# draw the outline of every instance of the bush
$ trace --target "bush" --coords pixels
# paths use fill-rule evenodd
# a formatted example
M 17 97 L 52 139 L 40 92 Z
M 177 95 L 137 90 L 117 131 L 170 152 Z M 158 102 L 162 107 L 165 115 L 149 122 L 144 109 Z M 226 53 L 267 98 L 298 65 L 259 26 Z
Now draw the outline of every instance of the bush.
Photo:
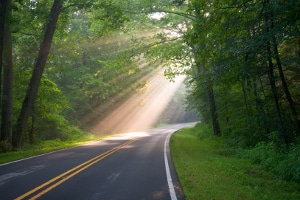
M 199 122 L 201 123 L 197 123 L 195 127 L 195 130 L 197 130 L 197 135 L 200 139 L 205 138 L 209 138 L 213 136 L 213 131 L 211 125 L 208 125 L 210 124 Z
M 273 142 L 265 143 L 267 142 L 262 142 L 257 144 L 254 148 L 248 151 L 247 155 L 253 162 L 257 163 L 265 168 L 269 169 L 271 171 L 282 179 L 285 180 L 290 180 L 300 182 L 300 144 L 293 144 L 288 148 Z
M 0 141 L 0 153 L 4 153 L 8 152 L 12 150 L 12 147 L 10 143 L 8 142 L 10 141 L 4 140 L 2 141 Z
M 291 146 L 290 144 L 289 151 L 283 156 L 285 156 L 284 159 L 280 160 L 280 161 L 277 166 L 274 167 L 274 172 L 282 178 L 284 179 L 296 181 L 296 182 L 300 182 L 300 144 L 297 145 L 293 144 Z

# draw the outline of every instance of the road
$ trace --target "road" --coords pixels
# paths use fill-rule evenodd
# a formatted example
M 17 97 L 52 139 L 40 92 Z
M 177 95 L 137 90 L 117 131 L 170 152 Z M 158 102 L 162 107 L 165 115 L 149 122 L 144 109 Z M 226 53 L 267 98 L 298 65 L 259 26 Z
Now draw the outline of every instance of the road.
M 158 128 L 140 132 L 124 134 L 81 146 L 67 149 L 11 163 L 0 165 L 0 200 L 23 199 L 37 199 L 54 200 L 65 199 L 94 200 L 98 199 L 109 200 L 117 200 L 121 199 L 128 200 L 136 200 L 149 199 L 154 200 L 173 199 L 184 199 L 169 153 L 168 139 L 172 133 L 181 128 L 192 124 L 179 124 L 162 128 Z

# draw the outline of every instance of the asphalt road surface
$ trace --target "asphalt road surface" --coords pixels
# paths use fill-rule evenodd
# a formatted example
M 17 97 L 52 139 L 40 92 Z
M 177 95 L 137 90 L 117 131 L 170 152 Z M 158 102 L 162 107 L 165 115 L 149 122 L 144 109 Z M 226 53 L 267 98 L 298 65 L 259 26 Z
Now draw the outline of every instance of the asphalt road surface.
M 70 200 L 141 200 L 145 199 L 158 200 L 167 200 L 184 199 L 169 153 L 169 138 L 172 133 L 181 128 L 193 124 L 178 124 L 162 128 L 158 128 L 140 132 L 123 134 L 104 140 L 91 143 L 81 146 L 67 149 L 11 163 L 0 165 L 0 200 L 23 199 Z

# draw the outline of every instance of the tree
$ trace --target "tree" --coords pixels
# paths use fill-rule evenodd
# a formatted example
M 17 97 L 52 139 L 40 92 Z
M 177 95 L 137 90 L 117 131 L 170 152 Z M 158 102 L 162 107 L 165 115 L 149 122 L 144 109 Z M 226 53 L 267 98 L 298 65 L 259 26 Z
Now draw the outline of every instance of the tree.
M 282 42 L 294 37 L 297 31 L 296 9 L 292 5 L 297 6 L 296 1 L 290 2 L 271 0 L 262 2 L 248 1 L 212 1 L 190 1 L 189 6 L 188 13 L 194 16 L 193 26 L 187 27 L 186 41 L 191 45 L 196 45 L 196 54 L 198 59 L 198 63 L 204 64 L 208 73 L 200 78 L 203 79 L 211 79 L 214 85 L 215 101 L 220 114 L 218 118 L 222 127 L 227 127 L 227 131 L 235 133 L 234 138 L 243 137 L 250 141 L 259 134 L 250 134 L 250 128 L 255 132 L 256 127 L 265 131 L 257 138 L 256 142 L 262 139 L 271 138 L 273 133 L 278 132 L 282 142 L 286 143 L 287 137 L 291 137 L 296 128 L 293 124 L 293 130 L 286 131 L 287 123 L 297 124 L 297 109 L 287 84 L 282 63 L 280 48 Z M 287 103 L 291 109 L 292 119 L 287 119 L 288 113 L 282 108 Z M 232 90 L 243 97 L 239 100 L 233 96 L 227 96 L 233 94 Z M 197 78 L 192 78 L 198 88 L 202 86 L 197 83 Z M 190 74 L 195 74 L 197 71 L 192 69 Z M 291 17 L 296 20 L 289 20 L 287 16 Z M 246 117 L 240 118 L 242 112 Z M 197 88 L 194 92 L 200 92 Z M 201 82 L 207 85 L 206 81 Z M 272 123 L 275 119 L 277 123 Z
M 7 0 L 9 1 L 4 1 L 2 6 L 4 7 L 4 21 L 3 36 L 1 37 L 2 41 L 1 48 L 2 48 L 1 53 L 1 57 L 4 58 L 0 60 L 3 67 L 3 79 L 1 78 L 0 80 L 3 80 L 3 85 L 2 83 L 3 89 L 2 98 L 2 111 L 1 136 L 1 140 L 6 141 L 4 140 L 11 142 L 12 136 L 12 93 L 13 73 L 13 69 L 12 46 L 12 42 L 11 29 L 10 25 L 12 20 L 12 0 Z M 3 43 L 3 48 L 2 46 Z
M 94 32 L 90 31 L 93 35 L 89 39 L 100 36 L 104 33 L 121 26 L 123 22 L 127 20 L 119 8 L 115 1 L 108 1 L 82 2 L 76 1 L 64 2 L 64 8 L 63 5 L 63 1 L 57 1 L 59 0 L 53 2 L 49 17 L 47 19 L 45 30 L 43 31 L 44 35 L 38 51 L 38 56 L 34 64 L 34 68 L 32 72 L 32 75 L 22 106 L 14 131 L 13 145 L 15 148 L 19 148 L 21 144 L 29 118 L 32 113 L 38 92 L 38 91 L 48 56 L 50 52 L 50 48 L 54 39 L 61 41 L 59 37 L 54 38 L 54 34 L 57 25 L 60 29 L 59 35 L 67 30 L 67 26 L 65 30 L 61 31 L 63 26 L 68 24 L 68 20 L 63 19 L 59 21 L 59 16 L 62 11 L 66 12 L 69 11 L 74 14 L 84 12 L 91 13 L 96 10 L 98 11 L 93 17 L 100 27 L 96 28 L 94 26 Z M 44 14 L 41 11 L 41 7 L 44 3 L 29 1 L 28 6 L 29 10 L 38 16 Z M 70 58 L 68 58 L 63 62 L 67 63 Z M 66 15 L 69 20 L 70 15 Z M 69 33 L 72 29 L 68 29 Z M 50 67 L 50 71 L 54 69 Z M 118 23 L 112 23 L 112 21 L 116 22 Z
M 5 14 L 6 7 L 7 1 L 5 0 L 1 1 L 0 2 L 0 83 L 2 83 L 2 68 L 3 62 L 2 64 L 3 56 L 2 57 L 3 50 L 3 46 L 4 42 L 3 38 L 4 32 Z M 2 94 L 2 87 L 0 87 L 0 97 Z M 1 103 L 1 99 L 0 101 Z
M 44 36 L 43 40 L 40 46 L 39 53 L 33 71 L 32 77 L 29 84 L 25 98 L 23 102 L 22 108 L 19 116 L 17 122 L 14 132 L 13 139 L 13 144 L 14 148 L 18 148 L 21 146 L 22 140 L 25 130 L 26 125 L 30 114 L 33 108 L 42 76 L 50 49 L 52 42 L 58 18 L 61 12 L 62 4 L 62 0 L 54 0 L 50 13 L 48 21 L 45 29 Z

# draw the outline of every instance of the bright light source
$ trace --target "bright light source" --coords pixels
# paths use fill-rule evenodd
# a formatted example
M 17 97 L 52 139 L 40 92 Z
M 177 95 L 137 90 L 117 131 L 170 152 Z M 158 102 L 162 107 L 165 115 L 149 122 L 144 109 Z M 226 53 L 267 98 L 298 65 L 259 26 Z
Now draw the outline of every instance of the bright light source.
M 171 82 L 166 79 L 163 74 L 163 69 L 156 72 L 149 80 L 149 84 L 145 91 L 139 92 L 128 99 L 121 105 L 117 107 L 109 114 L 103 119 L 97 123 L 92 127 L 90 131 L 97 134 L 106 133 L 115 133 L 130 132 L 142 130 L 146 130 L 154 125 L 161 114 L 165 109 L 177 90 L 183 82 L 184 78 L 183 76 L 176 77 L 174 82 Z
M 158 12 L 154 13 L 148 14 L 148 17 L 152 19 L 160 20 L 162 18 L 167 14 L 163 12 Z

